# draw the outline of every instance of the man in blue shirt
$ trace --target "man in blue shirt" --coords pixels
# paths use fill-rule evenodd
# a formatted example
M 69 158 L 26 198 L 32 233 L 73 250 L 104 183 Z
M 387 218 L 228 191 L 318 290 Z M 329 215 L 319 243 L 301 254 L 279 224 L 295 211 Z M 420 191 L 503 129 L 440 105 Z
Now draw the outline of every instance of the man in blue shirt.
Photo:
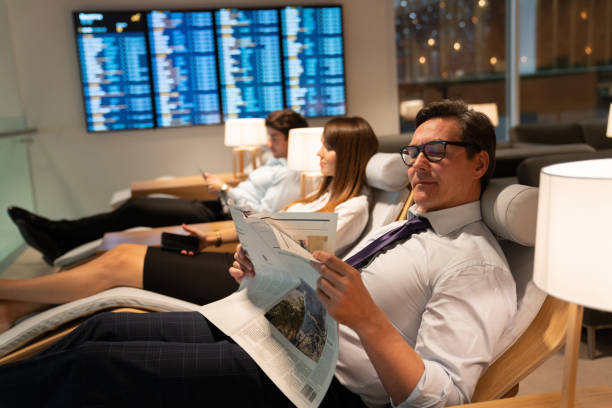
M 206 202 L 192 200 L 161 198 L 135 197 L 128 200 L 114 211 L 74 220 L 52 221 L 29 212 L 19 207 L 8 207 L 8 213 L 19 229 L 25 241 L 43 254 L 43 259 L 50 264 L 61 255 L 78 246 L 102 237 L 106 232 L 119 231 L 138 226 L 158 227 L 172 225 L 208 222 L 228 219 L 219 200 Z M 288 133 L 291 128 L 308 127 L 307 123 L 301 115 L 289 109 L 271 112 L 266 119 L 266 126 L 269 137 L 268 146 L 273 157 L 262 166 L 254 170 L 245 181 L 233 188 L 229 188 L 217 177 L 206 173 L 206 180 L 210 191 L 225 190 L 237 205 L 250 207 L 255 210 L 275 212 L 281 209 L 287 204 L 299 198 L 299 175 L 287 168 Z

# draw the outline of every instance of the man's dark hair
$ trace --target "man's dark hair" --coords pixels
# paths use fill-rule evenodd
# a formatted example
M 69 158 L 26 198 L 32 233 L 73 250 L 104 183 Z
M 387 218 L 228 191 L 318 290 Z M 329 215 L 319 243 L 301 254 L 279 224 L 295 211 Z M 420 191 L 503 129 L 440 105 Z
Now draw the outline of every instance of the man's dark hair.
M 481 193 L 484 191 L 493 174 L 495 163 L 496 137 L 494 128 L 490 120 L 485 114 L 470 109 L 465 102 L 458 100 L 445 100 L 437 102 L 433 102 L 427 105 L 418 112 L 415 123 L 417 128 L 423 123 L 431 119 L 438 118 L 456 118 L 460 124 L 462 132 L 461 138 L 463 142 L 474 144 L 466 147 L 468 158 L 472 158 L 478 152 L 482 150 L 488 151 L 489 159 L 489 165 L 487 171 L 480 180 L 481 184 Z
M 268 115 L 265 121 L 265 125 L 283 133 L 286 139 L 288 138 L 289 131 L 294 128 L 301 128 L 308 127 L 308 123 L 306 121 L 301 115 L 290 109 L 284 109 L 272 112 Z

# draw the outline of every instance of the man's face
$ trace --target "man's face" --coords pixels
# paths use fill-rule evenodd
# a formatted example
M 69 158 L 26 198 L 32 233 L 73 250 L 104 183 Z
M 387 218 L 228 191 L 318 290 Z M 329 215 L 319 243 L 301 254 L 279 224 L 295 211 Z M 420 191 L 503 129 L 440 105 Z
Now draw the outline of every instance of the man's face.
M 448 208 L 478 200 L 480 195 L 480 178 L 486 172 L 488 165 L 488 155 L 485 150 L 475 154 L 472 159 L 468 159 L 466 147 L 450 145 L 446 145 L 446 156 L 438 162 L 430 162 L 421 151 L 412 166 L 408 168 L 408 174 L 413 191 L 413 199 L 423 212 L 438 210 Z M 453 118 L 435 118 L 422 123 L 416 130 L 411 141 L 410 145 L 419 145 L 436 140 L 461 142 L 461 129 L 458 120 Z
M 266 127 L 268 136 L 269 136 L 267 144 L 268 147 L 275 158 L 286 158 L 288 150 L 288 141 L 284 134 L 277 130 L 270 127 Z

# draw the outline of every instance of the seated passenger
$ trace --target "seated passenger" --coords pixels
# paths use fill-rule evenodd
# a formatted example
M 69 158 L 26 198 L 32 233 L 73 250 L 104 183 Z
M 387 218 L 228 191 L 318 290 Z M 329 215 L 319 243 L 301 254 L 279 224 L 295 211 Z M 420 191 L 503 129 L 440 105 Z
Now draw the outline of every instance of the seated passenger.
M 135 197 L 128 200 L 114 211 L 74 220 L 52 221 L 29 212 L 19 207 L 8 207 L 8 214 L 17 226 L 26 242 L 31 246 L 41 252 L 45 261 L 52 265 L 54 260 L 75 247 L 100 238 L 107 232 L 119 231 L 138 226 L 158 227 L 188 223 L 200 223 L 228 219 L 219 201 L 209 201 L 163 198 Z M 276 212 L 283 208 L 286 204 L 299 198 L 299 181 L 297 173 L 287 168 L 288 132 L 294 128 L 308 127 L 304 117 L 289 109 L 271 112 L 266 119 L 268 146 L 273 157 L 262 166 L 254 170 L 247 179 L 235 187 L 228 189 L 228 194 L 238 205 L 248 206 L 257 211 Z M 213 175 L 206 173 L 206 183 L 210 191 L 216 193 L 222 189 L 227 189 L 222 180 Z
M 459 102 L 446 101 L 425 106 L 418 114 L 416 131 L 410 145 L 402 149 L 416 203 L 410 210 L 409 221 L 390 224 L 375 231 L 345 263 L 330 253 L 316 251 L 314 255 L 320 262 L 317 295 L 329 314 L 339 322 L 339 356 L 334 378 L 320 407 L 382 407 L 390 403 L 404 407 L 437 407 L 463 404 L 469 402 L 479 376 L 492 360 L 497 342 L 516 310 L 515 284 L 498 243 L 481 219 L 479 198 L 492 174 L 495 160 L 495 132 L 488 118 Z M 289 401 L 246 353 L 197 312 L 183 313 L 120 314 L 106 313 L 90 319 L 65 338 L 30 359 L 0 367 L 0 393 L 7 407 L 30 405 L 40 402 L 65 406 L 102 405 L 243 406 L 254 407 L 291 406 Z M 238 279 L 253 272 L 251 263 L 240 249 L 230 273 Z
M 222 298 L 233 292 L 238 286 L 227 272 L 234 259 L 231 253 L 202 252 L 192 257 L 166 251 L 159 248 L 133 244 L 122 244 L 88 263 L 60 273 L 29 279 L 12 280 L 0 279 L 0 332 L 6 331 L 18 317 L 51 304 L 59 304 L 82 298 L 116 286 L 129 286 L 145 289 L 199 304 L 205 304 Z M 338 216 L 335 253 L 342 253 L 358 239 L 368 222 L 369 208 L 365 171 L 368 161 L 377 151 L 378 141 L 369 124 L 361 117 L 331 119 L 326 125 L 322 137 L 322 146 L 318 152 L 323 180 L 318 191 L 311 196 L 288 205 L 286 211 L 309 212 L 336 212 Z M 238 237 L 234 228 L 206 234 L 184 225 L 186 230 L 199 237 L 201 248 L 223 242 L 236 242 Z

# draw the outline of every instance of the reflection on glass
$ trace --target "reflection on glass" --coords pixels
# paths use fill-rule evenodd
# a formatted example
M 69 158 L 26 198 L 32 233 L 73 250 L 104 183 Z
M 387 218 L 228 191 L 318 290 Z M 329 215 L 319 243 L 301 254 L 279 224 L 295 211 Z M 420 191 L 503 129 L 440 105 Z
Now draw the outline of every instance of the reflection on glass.
M 577 122 L 594 119 L 604 122 L 612 99 L 612 2 L 605 0 L 579 1 L 545 0 L 519 0 L 518 25 L 519 38 L 517 62 L 520 75 L 520 123 L 533 123 Z M 496 130 L 500 141 L 505 133 L 507 118 L 505 99 L 506 42 L 506 0 L 458 1 L 437 1 L 404 0 L 395 2 L 397 58 L 400 101 L 423 99 L 425 103 L 443 98 L 460 98 L 470 103 L 497 103 L 501 122 Z M 413 122 L 402 119 L 401 131 L 413 131 Z

